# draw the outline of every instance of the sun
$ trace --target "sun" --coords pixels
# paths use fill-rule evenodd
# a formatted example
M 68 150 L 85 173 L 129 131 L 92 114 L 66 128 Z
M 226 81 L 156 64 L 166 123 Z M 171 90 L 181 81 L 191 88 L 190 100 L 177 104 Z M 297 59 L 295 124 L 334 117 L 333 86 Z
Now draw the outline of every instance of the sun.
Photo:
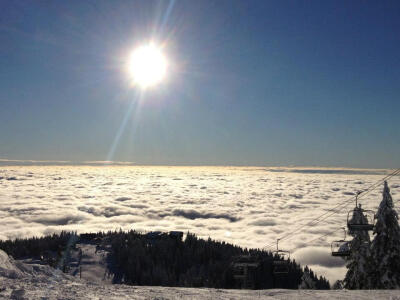
M 148 87 L 153 86 L 162 81 L 165 76 L 167 68 L 167 61 L 165 57 L 160 48 L 152 44 L 148 44 L 139 47 L 133 51 L 129 59 L 128 65 L 128 69 L 131 76 L 134 84 L 144 88 Z

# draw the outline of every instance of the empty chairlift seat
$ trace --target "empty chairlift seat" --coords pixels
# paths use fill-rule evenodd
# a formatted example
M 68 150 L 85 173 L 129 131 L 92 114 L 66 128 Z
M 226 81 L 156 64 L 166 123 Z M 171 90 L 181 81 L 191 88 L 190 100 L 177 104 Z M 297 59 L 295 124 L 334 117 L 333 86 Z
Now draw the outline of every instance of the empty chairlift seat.
M 254 287 L 254 280 L 252 272 L 260 265 L 259 261 L 257 257 L 250 255 L 242 255 L 238 256 L 234 256 L 231 265 L 233 268 L 233 274 L 234 278 L 240 282 L 242 288 L 250 288 Z
M 361 208 L 361 204 L 359 204 L 357 208 L 357 205 L 353 210 L 348 212 L 347 223 L 348 229 L 351 231 L 368 231 L 373 230 L 374 227 L 375 215 L 374 211 L 370 210 L 365 210 Z
M 331 245 L 332 256 L 343 257 L 351 256 L 350 255 L 350 245 L 349 241 L 333 241 Z
M 273 265 L 274 266 L 273 271 L 274 274 L 285 274 L 289 273 L 289 265 L 290 253 L 289 251 L 279 250 L 274 252 L 274 256 Z
M 255 267 L 254 268 L 259 266 L 259 262 L 257 258 L 251 255 L 242 255 L 238 256 L 235 256 L 233 259 L 232 265 L 234 268 L 253 267 Z
M 276 274 L 288 274 L 289 272 L 290 256 L 290 252 L 288 251 L 283 250 L 279 250 L 278 246 L 279 238 L 277 241 L 277 250 L 273 252 L 274 256 L 273 263 L 273 273 Z
M 332 256 L 341 257 L 345 257 L 350 256 L 350 242 L 346 240 L 346 230 L 343 226 L 344 235 L 344 239 L 335 241 L 334 240 L 331 244 L 331 252 Z

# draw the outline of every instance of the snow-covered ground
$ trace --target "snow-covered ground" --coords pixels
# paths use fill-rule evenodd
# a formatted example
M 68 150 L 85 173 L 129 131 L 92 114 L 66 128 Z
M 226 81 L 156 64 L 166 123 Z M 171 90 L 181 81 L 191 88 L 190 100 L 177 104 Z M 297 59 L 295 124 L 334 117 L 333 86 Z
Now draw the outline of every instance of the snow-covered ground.
M 17 299 L 106 299 L 140 299 L 144 300 L 191 299 L 221 300 L 244 299 L 252 300 L 257 299 L 345 299 L 378 299 L 382 300 L 387 299 L 393 300 L 400 299 L 400 293 L 395 291 L 325 291 L 303 290 L 262 290 L 258 291 L 246 290 L 230 290 L 186 288 L 156 287 L 138 287 L 119 285 L 101 285 L 68 281 L 61 281 L 56 283 L 22 282 L 8 281 L 13 286 L 0 293 L 0 299 L 10 299 L 11 294 L 21 293 L 25 298 L 13 298 Z
M 76 273 L 72 269 L 70 273 L 76 276 L 89 282 L 104 284 L 110 284 L 112 280 L 112 276 L 109 274 L 106 260 L 108 252 L 103 249 L 99 249 L 93 244 L 78 243 L 77 246 L 77 250 L 82 252 L 82 257 L 77 267 Z
M 29 265 L 15 261 L 0 250 L 0 299 L 114 299 L 152 299 L 156 300 L 177 299 L 245 299 L 253 300 L 258 299 L 389 299 L 393 300 L 400 299 L 400 291 L 326 291 L 304 290 L 231 290 L 196 288 L 150 287 L 105 284 L 97 282 L 92 282 L 93 278 L 80 278 L 64 274 L 47 266 L 35 265 Z
M 111 167 L 65 166 L 1 166 L 0 171 L 0 239 L 41 235 L 63 230 L 76 230 L 82 232 L 116 229 L 156 230 L 167 231 L 174 230 L 189 231 L 205 238 L 210 237 L 247 247 L 261 248 L 333 207 L 339 202 L 352 197 L 356 191 L 365 189 L 383 177 L 387 170 L 326 169 L 316 168 L 211 167 L 151 167 L 129 166 Z M 281 247 L 292 251 L 292 255 L 298 262 L 309 265 L 320 274 L 333 281 L 344 276 L 343 260 L 330 257 L 330 242 L 343 237 L 340 228 L 346 224 L 347 209 L 352 209 L 353 203 L 345 209 L 316 225 L 304 227 L 287 241 L 280 243 Z M 361 200 L 364 207 L 375 210 L 381 200 L 382 186 Z M 388 182 L 397 207 L 400 193 L 400 179 L 398 175 Z M 336 234 L 317 240 L 313 239 L 337 229 Z

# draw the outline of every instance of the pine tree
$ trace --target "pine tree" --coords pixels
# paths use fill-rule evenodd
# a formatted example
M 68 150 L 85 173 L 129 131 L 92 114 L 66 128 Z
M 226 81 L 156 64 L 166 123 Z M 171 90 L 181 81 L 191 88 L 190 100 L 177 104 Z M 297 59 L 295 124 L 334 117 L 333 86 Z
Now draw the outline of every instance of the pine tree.
M 308 267 L 306 266 L 303 273 L 301 280 L 302 280 L 300 286 L 299 284 L 299 289 L 316 289 L 316 284 L 314 280 L 313 280 Z
M 392 197 L 386 181 L 384 182 L 383 198 L 379 206 L 376 218 L 377 220 L 374 231 L 375 236 L 372 245 L 372 257 L 375 264 L 373 280 L 373 288 L 380 289 L 391 289 L 400 288 L 400 229 L 398 221 L 398 215 L 394 208 Z
M 370 269 L 371 265 L 370 244 L 370 238 L 367 230 L 349 230 L 349 234 L 354 237 L 350 244 L 350 256 L 346 259 L 347 261 L 346 267 L 348 268 L 344 281 L 344 286 L 348 289 L 370 289 Z M 368 221 L 363 212 L 360 204 L 359 206 L 354 208 L 352 217 L 349 223 L 362 224 L 367 224 Z
M 337 280 L 334 284 L 332 288 L 332 289 L 337 290 L 342 290 L 344 288 L 344 284 L 342 280 Z

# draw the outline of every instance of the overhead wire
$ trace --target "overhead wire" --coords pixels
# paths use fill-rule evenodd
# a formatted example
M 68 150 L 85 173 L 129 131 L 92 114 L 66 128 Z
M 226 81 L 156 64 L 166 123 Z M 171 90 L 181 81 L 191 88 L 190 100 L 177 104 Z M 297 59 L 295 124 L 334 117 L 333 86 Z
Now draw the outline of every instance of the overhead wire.
M 321 239 L 334 233 L 338 231 L 344 229 L 342 228 L 338 228 L 334 230 L 320 236 L 318 236 L 318 237 L 306 242 L 306 244 L 310 244 L 317 240 Z M 293 248 L 289 251 L 291 252 L 295 250 L 295 248 Z
M 328 209 L 326 212 L 319 216 L 304 224 L 280 238 L 279 237 L 279 241 L 286 240 L 305 227 L 313 225 L 314 226 L 321 222 L 325 220 L 334 214 L 338 213 L 348 206 L 351 202 L 349 201 L 354 201 L 358 196 L 358 200 L 359 199 L 364 197 L 371 192 L 383 182 L 399 174 L 400 174 L 400 167 L 394 171 L 376 182 L 360 193 L 353 197 L 349 199 L 344 200 L 332 208 Z M 274 243 L 269 244 L 262 249 L 268 249 L 275 245 L 275 241 Z M 314 240 L 320 239 L 319 237 Z

